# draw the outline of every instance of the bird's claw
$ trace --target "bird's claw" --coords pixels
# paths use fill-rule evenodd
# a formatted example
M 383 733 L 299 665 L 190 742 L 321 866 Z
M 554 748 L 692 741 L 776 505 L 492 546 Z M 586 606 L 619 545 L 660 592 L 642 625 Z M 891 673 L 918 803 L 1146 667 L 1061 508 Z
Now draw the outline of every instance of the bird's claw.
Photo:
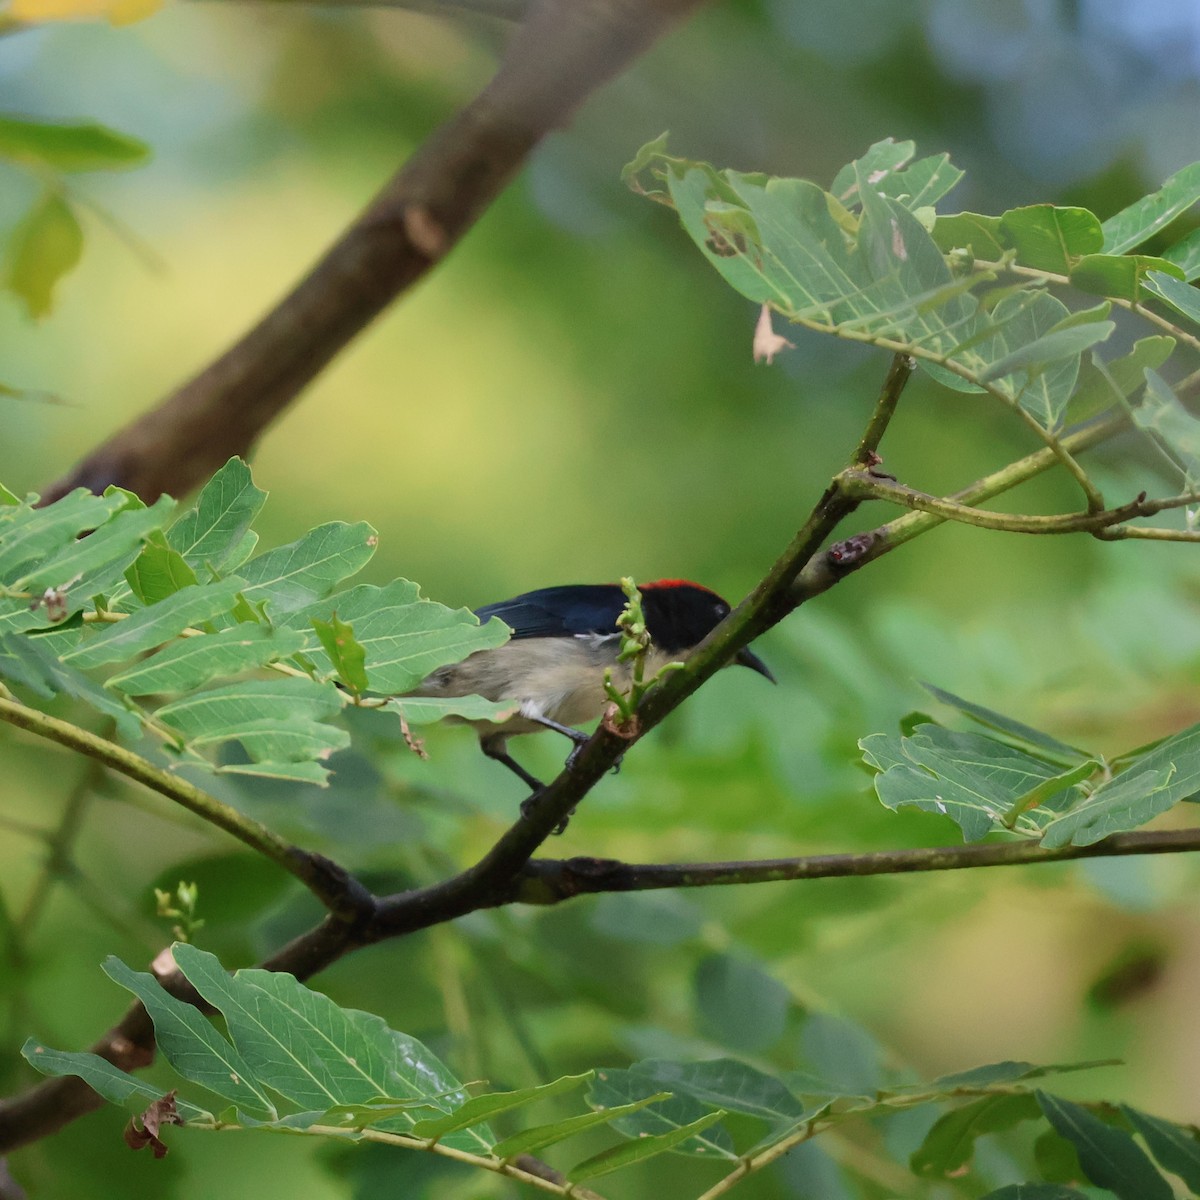
M 538 791 L 532 794 L 520 803 L 520 814 L 523 819 L 530 819 L 535 804 L 542 792 Z M 560 835 L 566 831 L 570 818 L 576 811 L 574 806 L 551 831 L 552 835 Z

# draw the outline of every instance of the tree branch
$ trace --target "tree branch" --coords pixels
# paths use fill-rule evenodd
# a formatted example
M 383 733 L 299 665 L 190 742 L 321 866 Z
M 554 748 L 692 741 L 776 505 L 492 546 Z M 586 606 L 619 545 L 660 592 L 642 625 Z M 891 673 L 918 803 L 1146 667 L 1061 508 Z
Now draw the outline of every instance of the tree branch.
M 843 477 L 848 490 L 862 499 L 884 500 L 914 510 L 937 515 L 949 520 L 989 529 L 1037 535 L 1057 535 L 1081 532 L 1121 536 L 1125 533 L 1109 528 L 1132 518 L 1151 515 L 1171 505 L 1148 501 L 1144 492 L 1134 500 L 1117 508 L 1064 514 L 1018 514 L 1000 513 L 967 505 L 919 491 L 894 481 L 875 477 L 864 471 L 846 471 Z
M 1014 866 L 1092 858 L 1200 851 L 1200 827 L 1180 830 L 1138 831 L 1116 834 L 1092 845 L 1045 848 L 1032 838 L 1028 840 L 874 852 L 819 855 L 754 861 L 671 864 L 636 864 L 586 857 L 565 860 L 535 859 L 528 863 L 515 883 L 510 901 L 548 906 L 586 894 L 737 885 L 772 882 L 917 873 L 999 866 Z
M 637 710 L 637 727 L 626 735 L 603 722 L 573 765 L 533 798 L 526 812 L 479 862 L 450 880 L 373 902 L 354 923 L 329 916 L 260 964 L 264 969 L 289 972 L 303 981 L 361 945 L 440 924 L 478 908 L 518 902 L 556 903 L 554 877 L 572 879 L 579 895 L 578 879 L 589 872 L 575 859 L 568 877 L 559 866 L 530 863 L 531 856 L 634 739 L 659 722 L 747 643 L 799 605 L 888 550 L 942 523 L 944 517 L 918 511 L 840 545 L 860 547 L 839 557 L 837 546 L 821 550 L 831 531 L 860 503 L 833 481 L 794 540 L 753 593 L 712 632 L 680 671 L 671 673 L 647 692 Z M 838 855 L 758 864 L 762 880 L 954 868 L 945 855 L 967 855 L 963 867 L 1053 860 L 1039 846 L 1021 842 L 944 850 L 884 852 L 877 855 Z M 104 1102 L 77 1076 L 47 1080 L 0 1105 L 0 1153 L 53 1132 Z M 153 1056 L 153 1027 L 140 1005 L 135 1005 L 91 1050 L 127 1071 L 147 1064 Z M 1191 850 L 1193 830 L 1174 834 L 1126 833 L 1089 847 L 1071 847 L 1056 853 L 1058 859 Z M 1058 453 L 1048 447 L 979 480 L 952 497 L 966 505 L 987 499 L 1038 475 L 1062 461 Z M 1080 452 L 1117 433 L 1127 422 L 1123 412 L 1098 418 L 1061 439 L 1070 454 Z M 736 880 L 721 877 L 748 864 L 694 864 L 707 887 Z M 679 886 L 679 867 L 643 868 L 675 875 L 676 883 L 646 881 L 642 886 Z M 170 990 L 186 994 L 185 983 L 177 972 L 160 981 Z M 886 385 L 875 412 L 894 410 Z M 876 444 L 886 428 L 886 418 L 875 433 Z
M 233 455 L 246 454 L 263 431 L 333 358 L 392 301 L 448 253 L 524 163 L 539 140 L 565 123 L 573 111 L 596 89 L 627 66 L 660 35 L 699 4 L 700 0 L 534 0 L 495 77 L 478 97 L 427 140 L 293 290 L 244 337 L 161 404 L 120 430 L 44 493 L 46 503 L 80 486 L 98 492 L 115 483 L 151 501 L 163 492 L 184 495 Z
M 436 15 L 459 13 L 496 18 L 505 21 L 519 21 L 527 15 L 530 7 L 530 0 L 258 0 L 277 7 L 394 8 Z

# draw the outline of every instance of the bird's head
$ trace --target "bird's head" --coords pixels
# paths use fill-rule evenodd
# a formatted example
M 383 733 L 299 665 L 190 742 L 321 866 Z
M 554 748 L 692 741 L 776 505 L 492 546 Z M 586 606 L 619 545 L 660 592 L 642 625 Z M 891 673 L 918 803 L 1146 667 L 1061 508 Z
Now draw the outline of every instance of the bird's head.
M 712 631 L 731 610 L 729 604 L 714 592 L 697 584 L 682 580 L 660 580 L 639 585 L 647 629 L 654 644 L 669 654 L 689 652 Z M 732 661 L 750 668 L 774 683 L 774 677 L 764 662 L 746 646 L 738 652 Z

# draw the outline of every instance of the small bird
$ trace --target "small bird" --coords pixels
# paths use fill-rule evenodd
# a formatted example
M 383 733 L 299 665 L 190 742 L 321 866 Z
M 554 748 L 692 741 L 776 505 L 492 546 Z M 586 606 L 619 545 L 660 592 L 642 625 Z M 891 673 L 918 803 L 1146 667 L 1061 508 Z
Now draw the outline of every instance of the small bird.
M 497 617 L 512 629 L 512 639 L 499 647 L 476 652 L 463 661 L 432 672 L 410 696 L 455 697 L 477 694 L 493 701 L 512 700 L 520 706 L 506 722 L 468 721 L 478 733 L 483 754 L 504 764 L 536 792 L 545 785 L 508 754 L 508 737 L 551 729 L 571 739 L 577 750 L 590 736 L 573 727 L 600 718 L 609 702 L 604 686 L 605 670 L 611 669 L 614 686 L 628 691 L 633 677 L 630 662 L 618 662 L 621 634 L 617 621 L 628 601 L 618 584 L 556 586 L 530 592 L 474 610 L 481 622 Z M 644 678 L 651 679 L 666 663 L 685 660 L 708 633 L 730 612 L 730 606 L 712 590 L 684 580 L 662 580 L 639 585 L 647 632 L 652 642 L 644 664 Z M 764 662 L 746 647 L 732 659 L 776 682 Z

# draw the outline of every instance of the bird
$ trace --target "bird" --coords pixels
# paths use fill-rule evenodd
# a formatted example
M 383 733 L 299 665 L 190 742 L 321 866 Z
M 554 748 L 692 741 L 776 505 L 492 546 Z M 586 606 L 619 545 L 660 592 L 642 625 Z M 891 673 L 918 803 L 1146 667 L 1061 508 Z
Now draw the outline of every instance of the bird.
M 564 584 L 542 588 L 473 610 L 482 623 L 496 616 L 512 630 L 510 640 L 496 648 L 477 651 L 463 661 L 433 670 L 409 696 L 451 698 L 477 694 L 491 701 L 513 701 L 518 707 L 506 721 L 451 719 L 474 726 L 484 755 L 503 764 L 536 793 L 545 785 L 510 755 L 507 743 L 512 736 L 552 730 L 573 741 L 572 758 L 590 736 L 576 727 L 601 717 L 610 701 L 603 686 L 607 668 L 617 689 L 629 691 L 632 677 L 631 663 L 618 661 L 622 632 L 617 623 L 628 601 L 621 584 Z M 644 663 L 644 677 L 651 680 L 666 663 L 684 660 L 730 611 L 729 604 L 709 588 L 681 579 L 664 579 L 638 585 L 650 644 Z M 776 682 L 766 664 L 747 646 L 730 660 Z

